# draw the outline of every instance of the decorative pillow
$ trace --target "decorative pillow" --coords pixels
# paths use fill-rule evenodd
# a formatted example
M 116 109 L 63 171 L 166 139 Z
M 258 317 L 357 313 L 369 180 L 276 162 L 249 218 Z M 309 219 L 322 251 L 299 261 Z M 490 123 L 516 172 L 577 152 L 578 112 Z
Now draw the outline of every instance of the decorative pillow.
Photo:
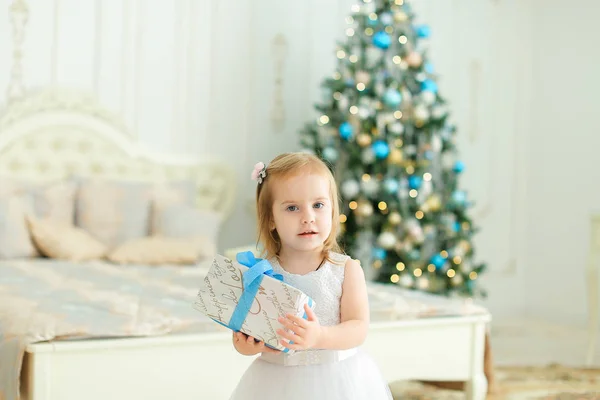
M 221 216 L 216 212 L 209 210 L 203 210 L 191 206 L 177 205 L 165 207 L 153 214 L 156 224 L 154 227 L 153 234 L 171 237 L 184 237 L 205 236 L 216 240 L 219 233 L 221 222 Z
M 174 181 L 172 182 L 158 183 L 154 186 L 152 196 L 150 233 L 155 232 L 155 226 L 159 223 L 156 219 L 166 207 L 179 206 L 193 207 L 195 199 L 195 195 L 196 185 L 191 181 Z
M 75 199 L 77 186 L 74 181 L 66 181 L 45 185 L 36 185 L 26 186 L 26 190 L 33 196 L 33 204 L 35 216 L 39 218 L 48 219 L 70 225 L 74 224 Z
M 0 176 L 0 222 L 0 240 L 0 258 L 18 258 L 39 256 L 39 253 L 31 240 L 25 217 L 29 215 L 47 218 L 67 223 L 72 223 L 74 215 L 74 200 L 76 188 L 75 182 L 67 182 L 63 181 L 48 183 L 25 181 Z
M 40 218 L 48 218 L 69 224 L 73 223 L 74 215 L 75 198 L 77 186 L 75 181 L 40 182 L 28 181 L 24 181 L 8 178 L 0 178 L 0 198 L 19 193 L 32 195 L 33 211 L 36 216 Z
M 131 240 L 147 236 L 150 229 L 149 224 L 152 189 L 152 183 L 101 180 L 103 179 L 81 180 L 76 203 L 76 226 L 85 230 L 110 248 L 113 248 Z
M 26 258 L 38 256 L 38 253 L 31 240 L 26 221 L 26 217 L 31 211 L 33 206 L 30 196 L 26 195 L 15 194 L 4 197 L 0 197 L 0 259 Z
M 221 225 L 221 217 L 218 213 L 208 210 L 202 210 L 191 206 L 179 205 L 173 205 L 153 210 L 153 229 L 152 234 L 165 237 L 178 238 L 193 238 L 202 237 L 211 241 L 216 248 Z
M 177 204 L 181 205 L 194 206 L 196 186 L 192 180 L 184 180 L 182 181 L 175 181 L 156 183 L 153 188 L 152 196 L 153 206 L 158 208 Z
M 120 264 L 140 264 L 153 265 L 176 264 L 193 264 L 197 262 L 201 256 L 213 255 L 216 251 L 211 242 L 204 238 L 185 239 L 177 238 L 169 238 L 157 236 L 151 236 L 130 241 L 118 247 L 109 253 L 107 257 L 110 261 Z
M 108 250 L 106 246 L 94 238 L 84 230 L 77 227 L 48 219 L 39 219 L 32 217 L 28 217 L 27 220 L 33 241 L 43 255 L 52 258 L 77 262 L 103 258 Z

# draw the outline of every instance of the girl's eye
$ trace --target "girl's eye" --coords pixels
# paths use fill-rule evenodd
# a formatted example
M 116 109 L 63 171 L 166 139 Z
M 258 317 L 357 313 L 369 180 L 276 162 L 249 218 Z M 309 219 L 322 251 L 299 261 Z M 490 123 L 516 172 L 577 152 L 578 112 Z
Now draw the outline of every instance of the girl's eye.
M 317 203 L 313 206 L 316 208 L 323 208 L 325 206 L 324 203 L 320 202 L 318 203 Z
M 295 211 L 297 210 L 297 206 L 288 206 L 287 209 L 289 211 Z

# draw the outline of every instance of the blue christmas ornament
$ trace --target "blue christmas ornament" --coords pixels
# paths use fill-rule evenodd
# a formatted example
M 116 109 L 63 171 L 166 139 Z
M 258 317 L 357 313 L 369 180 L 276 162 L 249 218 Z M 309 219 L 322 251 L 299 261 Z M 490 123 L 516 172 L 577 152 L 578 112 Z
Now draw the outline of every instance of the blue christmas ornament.
M 434 152 L 430 150 L 428 150 L 424 152 L 424 155 L 425 159 L 432 161 L 434 157 Z
M 461 204 L 465 203 L 466 199 L 466 193 L 463 191 L 457 191 L 459 190 L 452 192 L 452 200 L 456 203 Z
M 389 146 L 387 142 L 382 140 L 377 140 L 379 141 L 375 141 L 372 145 L 372 149 L 375 155 L 378 159 L 382 159 L 386 158 L 389 154 L 390 150 Z
M 387 254 L 385 250 L 381 248 L 376 248 L 373 248 L 372 253 L 373 258 L 378 259 L 376 260 L 381 260 L 385 259 Z
M 373 45 L 379 48 L 384 50 L 388 49 L 391 43 L 391 38 L 387 33 L 383 31 L 379 31 L 373 36 L 373 40 L 372 41 Z
M 431 32 L 430 27 L 427 25 L 418 25 L 420 26 L 416 26 L 415 29 L 417 36 L 421 38 L 427 38 L 430 36 Z
M 431 62 L 427 62 L 424 64 L 424 68 L 427 73 L 432 74 L 434 73 L 434 67 L 432 63 Z
M 459 173 L 463 172 L 465 168 L 464 162 L 460 161 L 457 161 L 454 166 L 453 168 L 454 172 Z
M 387 178 L 384 182 L 384 187 L 387 192 L 393 194 L 397 193 L 399 189 L 399 184 L 398 180 L 391 178 Z
M 340 137 L 344 139 L 344 140 L 348 140 L 352 137 L 353 133 L 353 128 L 351 124 L 347 122 L 345 122 L 340 125 L 339 130 Z
M 461 226 L 459 222 L 457 221 L 456 220 L 453 224 L 453 228 L 452 226 L 454 232 L 459 232 L 461 228 Z
M 334 162 L 338 159 L 338 153 L 336 149 L 332 147 L 326 147 L 325 149 L 324 147 L 322 154 L 324 159 L 328 161 L 333 163 Z
M 412 189 L 417 189 L 421 186 L 422 180 L 423 179 L 419 176 L 413 175 L 409 177 L 409 187 Z
M 438 91 L 438 87 L 436 82 L 430 79 L 427 79 L 421 83 L 421 90 L 424 91 L 429 91 L 433 93 L 437 93 Z
M 355 79 L 349 78 L 345 80 L 345 83 L 346 87 L 351 88 L 349 87 L 354 87 L 355 85 L 355 81 L 353 80 Z
M 437 270 L 441 269 L 444 265 L 446 261 L 446 259 L 439 254 L 435 254 L 435 255 L 431 257 L 430 262 L 435 266 Z
M 384 94 L 383 99 L 384 103 L 389 107 L 393 108 L 397 108 L 400 104 L 402 100 L 402 97 L 399 91 L 395 89 L 388 89 Z

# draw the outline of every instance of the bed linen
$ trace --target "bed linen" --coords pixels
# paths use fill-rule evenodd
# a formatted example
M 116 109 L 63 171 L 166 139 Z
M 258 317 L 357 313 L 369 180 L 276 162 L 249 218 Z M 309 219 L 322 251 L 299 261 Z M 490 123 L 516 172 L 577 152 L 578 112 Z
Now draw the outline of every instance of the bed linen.
M 21 367 L 26 346 L 38 342 L 56 340 L 79 340 L 89 338 L 111 338 L 228 331 L 191 307 L 201 283 L 208 269 L 208 262 L 192 266 L 176 266 L 118 265 L 102 261 L 94 261 L 77 263 L 39 258 L 24 260 L 0 260 L 0 400 L 17 400 Z M 381 284 L 368 283 L 372 322 L 471 314 L 485 312 L 483 308 L 460 299 L 448 299 Z

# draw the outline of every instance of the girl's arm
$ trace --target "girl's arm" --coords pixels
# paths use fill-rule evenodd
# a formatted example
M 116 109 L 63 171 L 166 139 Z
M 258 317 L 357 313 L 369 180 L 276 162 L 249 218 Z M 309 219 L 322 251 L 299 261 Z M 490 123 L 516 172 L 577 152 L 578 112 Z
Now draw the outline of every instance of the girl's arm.
M 281 344 L 290 349 L 296 350 L 311 349 L 309 348 L 343 350 L 353 348 L 362 344 L 366 338 L 369 322 L 369 309 L 368 298 L 364 274 L 359 262 L 351 259 L 345 265 L 345 276 L 342 291 L 340 310 L 341 323 L 334 326 L 321 326 L 313 310 L 305 305 L 307 320 L 295 315 L 287 315 L 287 319 L 282 317 L 278 320 L 290 331 L 280 329 L 276 332 L 282 337 Z
M 261 353 L 265 352 L 270 353 L 279 353 L 280 351 L 272 349 L 266 346 L 265 346 L 264 342 L 255 340 L 252 336 L 247 335 L 241 332 L 233 332 L 233 343 L 234 347 L 240 354 L 248 356 L 252 356 Z
M 358 260 L 349 259 L 345 266 L 345 276 L 342 291 L 340 310 L 341 323 L 334 326 L 321 326 L 318 340 L 313 348 L 343 350 L 359 346 L 365 341 L 367 334 L 370 319 L 368 297 L 364 273 Z

